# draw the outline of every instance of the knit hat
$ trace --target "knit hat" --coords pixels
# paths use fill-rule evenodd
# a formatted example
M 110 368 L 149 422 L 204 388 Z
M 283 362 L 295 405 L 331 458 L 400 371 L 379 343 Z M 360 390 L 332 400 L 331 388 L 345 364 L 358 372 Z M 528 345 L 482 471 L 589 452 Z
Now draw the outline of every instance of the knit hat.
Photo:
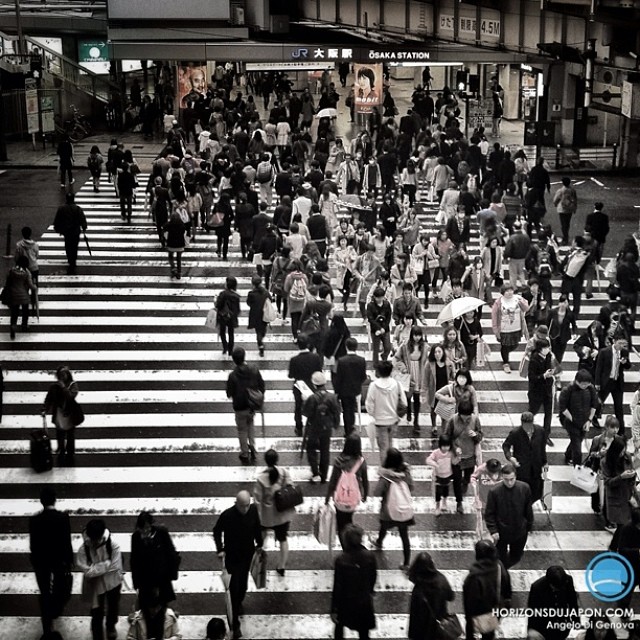
M 326 386 L 327 382 L 326 378 L 323 372 L 319 371 L 315 371 L 311 377 L 311 381 L 314 386 Z
M 542 338 L 547 338 L 549 333 L 549 328 L 545 325 L 539 325 L 536 329 L 535 333 L 537 337 Z

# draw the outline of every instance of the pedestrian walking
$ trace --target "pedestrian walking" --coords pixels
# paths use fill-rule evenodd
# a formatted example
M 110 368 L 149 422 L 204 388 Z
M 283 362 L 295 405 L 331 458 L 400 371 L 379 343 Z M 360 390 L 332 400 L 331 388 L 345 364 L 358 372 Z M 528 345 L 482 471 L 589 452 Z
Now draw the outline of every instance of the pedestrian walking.
M 251 503 L 251 495 L 247 490 L 241 490 L 236 497 L 235 504 L 221 513 L 213 529 L 213 534 L 217 555 L 223 562 L 225 569 L 230 575 L 229 589 L 232 612 L 232 632 L 234 640 L 242 638 L 240 616 L 243 612 L 242 605 L 248 586 L 248 578 L 252 559 L 256 550 L 262 550 L 263 542 L 259 516 L 256 505 Z
M 545 640 L 565 640 L 569 635 L 572 624 L 578 625 L 581 621 L 577 614 L 567 614 L 566 612 L 578 610 L 578 600 L 572 577 L 566 573 L 565 569 L 558 565 L 553 565 L 547 568 L 545 575 L 531 584 L 527 605 L 527 608 L 534 613 L 528 617 L 527 625 L 528 631 L 533 630 L 539 633 Z
M 518 563 L 522 557 L 529 533 L 533 526 L 533 517 L 531 491 L 527 484 L 516 479 L 516 471 L 513 465 L 508 463 L 502 468 L 502 482 L 490 490 L 487 501 L 486 514 L 486 524 L 496 546 L 500 560 L 507 570 Z
M 580 465 L 582 461 L 582 442 L 587 432 L 591 427 L 598 405 L 597 391 L 592 383 L 592 375 L 587 371 L 581 368 L 576 374 L 573 382 L 563 388 L 559 396 L 558 407 L 561 424 L 568 433 L 570 441 L 564 456 L 566 464 Z
M 87 221 L 84 212 L 81 207 L 75 204 L 75 197 L 73 193 L 66 193 L 65 198 L 66 204 L 59 207 L 56 213 L 53 225 L 55 231 L 64 237 L 65 245 L 65 250 L 68 262 L 68 273 L 73 275 L 76 271 L 76 267 L 79 241 L 81 231 L 86 231 L 87 227 Z
M 325 483 L 327 479 L 330 450 L 330 441 L 333 430 L 338 428 L 340 421 L 340 408 L 336 395 L 326 390 L 327 381 L 323 372 L 318 370 L 311 374 L 311 388 L 314 392 L 304 403 L 302 413 L 307 419 L 305 435 L 307 456 L 311 471 L 310 483 Z
M 474 640 L 476 631 L 476 620 L 481 617 L 490 616 L 494 609 L 501 607 L 502 603 L 510 601 L 512 594 L 510 576 L 502 562 L 498 557 L 497 549 L 491 541 L 482 540 L 475 543 L 475 559 L 463 583 L 463 602 L 466 625 L 465 640 Z M 493 640 L 496 636 L 495 631 L 481 633 L 481 640 Z
M 58 145 L 56 153 L 59 161 L 60 186 L 63 190 L 66 185 L 66 180 L 68 179 L 69 186 L 73 185 L 75 181 L 72 174 L 74 162 L 74 149 L 69 136 L 65 135 Z
M 433 473 L 434 477 L 432 484 L 436 486 L 434 491 L 436 504 L 435 513 L 436 517 L 439 517 L 443 511 L 447 512 L 447 502 L 449 494 L 449 487 L 453 480 L 453 466 L 458 463 L 459 459 L 452 447 L 451 438 L 447 435 L 440 435 L 438 439 L 438 447 L 433 450 L 426 460 L 426 464 L 434 469 Z
M 448 616 L 448 603 L 454 601 L 455 595 L 448 580 L 436 567 L 431 556 L 428 552 L 422 551 L 414 560 L 409 570 L 408 577 L 414 585 L 411 595 L 408 636 L 411 640 L 430 640 L 438 637 L 439 626 L 437 622 Z
M 513 226 L 514 232 L 509 237 L 503 251 L 503 257 L 509 260 L 508 266 L 510 283 L 515 290 L 519 282 L 523 287 L 526 283 L 525 270 L 525 260 L 529 252 L 531 245 L 531 241 L 528 235 L 524 231 L 520 222 L 515 222 Z
M 118 621 L 121 590 L 123 578 L 123 567 L 120 547 L 112 537 L 103 520 L 93 519 L 88 522 L 83 534 L 83 542 L 76 554 L 76 565 L 84 575 L 82 586 L 83 599 L 90 604 L 92 640 L 104 640 L 104 625 L 106 617 L 106 640 L 115 640 L 117 636 L 116 626 Z
M 501 348 L 500 352 L 505 373 L 511 373 L 511 368 L 509 364 L 509 354 L 516 349 L 521 340 L 523 335 L 528 339 L 525 316 L 529 306 L 526 300 L 522 296 L 515 294 L 515 288 L 513 284 L 505 283 L 501 288 L 501 293 L 494 303 L 492 309 L 492 328 Z
M 181 640 L 182 636 L 179 631 L 178 615 L 170 608 L 155 593 L 139 598 L 140 609 L 134 612 L 129 618 L 130 625 L 126 640 Z
M 637 500 L 636 483 L 637 476 L 631 456 L 626 452 L 626 440 L 621 436 L 616 436 L 610 445 L 601 463 L 601 467 L 604 483 L 605 512 L 607 521 L 616 526 L 618 530 L 613 539 L 617 541 L 620 528 L 631 520 L 631 506 L 630 501 L 632 497 Z
M 73 379 L 71 372 L 67 366 L 60 366 L 56 371 L 56 382 L 50 385 L 44 403 L 43 416 L 49 414 L 56 429 L 58 461 L 60 466 L 73 466 L 75 451 L 75 428 L 84 420 L 84 416 L 76 400 L 79 390 L 77 384 Z
M 405 462 L 401 452 L 395 448 L 389 448 L 387 453 L 385 461 L 378 471 L 379 479 L 373 495 L 382 498 L 380 512 L 380 526 L 377 538 L 374 543 L 375 549 L 382 550 L 384 540 L 388 531 L 393 528 L 397 527 L 402 542 L 403 552 L 403 563 L 399 568 L 407 574 L 410 567 L 411 549 L 408 531 L 408 527 L 415 524 L 411 494 L 413 490 L 413 482 L 409 465 Z
M 182 267 L 182 254 L 186 247 L 187 232 L 185 230 L 185 226 L 178 211 L 174 210 L 171 214 L 168 221 L 162 226 L 162 230 L 166 246 L 171 273 L 171 278 L 181 279 Z
M 557 364 L 553 362 L 554 358 L 551 352 L 551 346 L 548 340 L 536 340 L 534 342 L 534 348 L 529 357 L 528 380 L 528 393 L 529 411 L 534 417 L 542 406 L 544 413 L 544 430 L 545 442 L 549 445 L 550 439 L 551 425 L 555 387 L 555 376 L 559 373 Z
M 299 351 L 297 355 L 292 357 L 289 363 L 288 377 L 294 381 L 293 392 L 295 405 L 294 407 L 295 435 L 299 436 L 303 436 L 303 426 L 302 419 L 304 402 L 301 391 L 296 383 L 300 381 L 304 383 L 310 390 L 312 386 L 312 376 L 314 372 L 321 372 L 323 368 L 323 364 L 322 357 L 316 353 L 312 352 L 309 347 L 309 342 L 305 336 L 300 336 L 297 340 Z
M 225 287 L 219 294 L 216 299 L 215 306 L 217 313 L 217 323 L 222 346 L 222 355 L 231 355 L 234 349 L 235 339 L 235 330 L 239 325 L 238 319 L 240 315 L 240 298 L 237 292 L 237 282 L 236 278 L 232 276 L 228 276 L 225 281 Z
M 98 145 L 92 145 L 87 161 L 87 165 L 93 182 L 93 190 L 95 193 L 99 192 L 100 180 L 104 159 L 100 152 Z
M 291 330 L 294 341 L 298 338 L 301 316 L 309 296 L 309 280 L 303 269 L 302 262 L 298 259 L 292 259 L 287 267 L 288 273 L 284 279 L 283 286 L 283 295 L 286 300 L 286 304 L 291 320 Z
M 132 216 L 132 208 L 135 190 L 137 186 L 135 177 L 131 170 L 134 165 L 125 162 L 118 174 L 117 181 L 121 218 L 130 224 Z
M 344 636 L 344 627 L 357 631 L 360 640 L 368 640 L 370 630 L 376 627 L 373 601 L 377 572 L 375 555 L 363 546 L 363 530 L 357 525 L 348 525 L 343 533 L 344 551 L 335 561 L 334 570 L 334 582 L 331 601 L 331 618 L 335 625 L 334 640 L 342 640 Z
M 592 253 L 585 250 L 584 236 L 576 236 L 571 247 L 570 251 L 560 266 L 560 270 L 562 274 L 561 293 L 572 297 L 572 310 L 576 318 L 580 316 L 581 302 L 584 286 L 584 281 L 585 275 L 592 263 Z
M 276 494 L 285 487 L 292 484 L 290 472 L 284 467 L 278 465 L 279 457 L 277 452 L 272 448 L 265 453 L 265 462 L 268 467 L 259 474 L 254 485 L 253 492 L 254 503 L 257 507 L 264 540 L 268 531 L 272 529 L 280 548 L 280 552 L 276 570 L 280 576 L 284 578 L 289 552 L 288 533 L 291 521 L 295 514 L 295 507 L 279 510 L 277 505 Z
M 15 266 L 8 273 L 2 293 L 2 302 L 9 307 L 10 317 L 10 338 L 15 340 L 18 318 L 21 315 L 21 330 L 28 333 L 29 305 L 33 295 L 36 295 L 37 287 L 28 268 L 29 264 L 29 257 L 22 255 L 17 258 Z
M 391 377 L 393 366 L 391 362 L 383 361 L 375 365 L 376 378 L 369 386 L 365 403 L 367 414 L 375 426 L 377 444 L 380 452 L 380 461 L 383 465 L 386 458 L 387 450 L 391 447 L 395 428 L 400 420 L 407 412 L 407 402 L 405 393 L 400 383 Z
M 156 524 L 153 516 L 150 512 L 142 510 L 137 518 L 135 530 L 132 535 L 130 563 L 133 586 L 138 592 L 138 597 L 141 602 L 154 600 L 164 606 L 177 599 L 171 582 L 178 579 L 178 573 L 180 562 L 180 555 L 176 550 L 170 534 L 166 527 Z
M 52 487 L 46 486 L 40 491 L 40 500 L 43 510 L 29 519 L 30 558 L 40 593 L 40 609 L 43 632 L 46 637 L 53 629 L 53 621 L 63 614 L 64 607 L 71 594 L 71 570 L 73 563 L 73 550 L 71 544 L 70 520 L 69 515 L 56 509 L 56 492 Z
M 569 244 L 571 219 L 577 210 L 578 201 L 577 192 L 571 185 L 571 178 L 565 175 L 562 179 L 562 186 L 558 188 L 554 195 L 553 200 L 560 222 L 563 240 L 563 244 Z
M 515 467 L 517 480 L 524 482 L 529 485 L 531 492 L 531 501 L 535 502 L 541 499 L 543 486 L 542 475 L 548 468 L 546 449 L 546 435 L 542 428 L 534 424 L 534 415 L 528 411 L 521 414 L 521 425 L 511 430 L 501 447 L 506 458 Z
M 255 411 L 261 409 L 264 401 L 265 384 L 257 365 L 245 363 L 246 353 L 242 347 L 235 347 L 231 354 L 235 367 L 228 377 L 226 388 L 226 396 L 232 399 L 240 447 L 240 453 L 239 457 L 243 464 L 255 463 L 256 459 L 254 424 Z
M 264 342 L 269 323 L 264 320 L 265 305 L 267 301 L 271 301 L 271 296 L 263 284 L 262 278 L 258 275 L 252 277 L 252 290 L 248 293 L 246 301 L 249 308 L 248 321 L 248 328 L 255 330 L 258 349 L 260 357 L 264 357 L 265 349 Z
M 489 490 L 494 486 L 500 483 L 502 479 L 502 465 L 497 458 L 491 458 L 477 467 L 471 477 L 471 485 L 475 496 L 476 522 L 476 536 L 481 540 L 489 537 L 488 531 L 485 525 L 484 518 L 488 494 Z
M 39 265 L 38 266 L 39 250 L 38 243 L 32 239 L 32 231 L 31 227 L 26 226 L 21 229 L 22 239 L 16 243 L 14 256 L 16 261 L 22 256 L 26 256 L 29 260 L 28 269 L 31 274 L 33 282 L 36 286 L 38 285 Z M 34 302 L 32 297 L 32 304 Z
M 634 585 L 630 592 L 625 596 L 616 602 L 616 606 L 624 609 L 629 607 L 635 590 L 640 584 L 640 507 L 635 507 L 631 509 L 631 518 L 629 522 L 621 527 L 617 540 L 617 544 L 611 550 L 618 552 L 627 559 L 633 569 Z
M 619 435 L 624 435 L 625 424 L 624 419 L 623 393 L 624 385 L 624 371 L 630 368 L 628 345 L 627 339 L 622 335 L 616 335 L 612 345 L 601 350 L 597 357 L 594 381 L 602 407 L 610 394 L 613 401 L 615 415 L 619 422 Z
M 374 367 L 380 362 L 380 350 L 382 346 L 382 360 L 386 361 L 391 351 L 391 342 L 390 325 L 392 314 L 392 308 L 389 302 L 385 297 L 385 290 L 381 287 L 377 287 L 373 292 L 373 299 L 367 306 L 366 313 L 366 317 L 370 327 Z
M 551 310 L 550 318 L 548 327 L 551 344 L 551 350 L 558 363 L 562 363 L 565 351 L 568 344 L 572 337 L 578 334 L 578 328 L 574 312 L 570 309 L 567 295 L 561 294 L 558 299 L 558 306 Z
M 358 342 L 355 338 L 350 337 L 345 340 L 346 354 L 336 360 L 336 369 L 333 381 L 333 386 L 342 407 L 345 437 L 351 433 L 355 426 L 355 418 L 357 407 L 357 399 L 362 393 L 362 386 L 367 379 L 366 364 L 366 359 L 357 354 Z
M 446 356 L 445 352 L 441 344 L 431 346 L 425 373 L 426 380 L 425 384 L 426 394 L 425 403 L 430 409 L 432 429 L 432 436 L 437 438 L 438 432 L 436 424 L 436 413 L 435 408 L 438 401 L 436 393 L 451 383 L 454 379 L 454 375 L 455 371 L 454 366 Z M 446 426 L 444 419 L 442 427 Z

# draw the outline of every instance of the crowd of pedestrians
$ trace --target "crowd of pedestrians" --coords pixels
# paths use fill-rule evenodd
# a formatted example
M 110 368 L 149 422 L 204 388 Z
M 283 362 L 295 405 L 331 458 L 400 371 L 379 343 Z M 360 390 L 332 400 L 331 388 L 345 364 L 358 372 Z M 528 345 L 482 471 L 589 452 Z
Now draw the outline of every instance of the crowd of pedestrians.
M 225 391 L 233 404 L 243 465 L 257 463 L 253 417 L 263 409 L 268 388 L 258 368 L 234 342 L 245 303 L 260 357 L 266 353 L 269 324 L 288 324 L 299 353 L 288 362 L 295 406 L 293 431 L 308 459 L 311 483 L 324 485 L 343 551 L 336 560 L 330 612 L 338 639 L 346 626 L 366 638 L 375 624 L 373 600 L 377 560 L 388 530 L 397 527 L 403 548 L 402 570 L 414 584 L 410 600 L 409 638 L 432 638 L 448 614 L 454 591 L 427 551 L 413 557 L 408 532 L 414 521 L 412 471 L 393 441 L 399 436 L 420 437 L 424 413 L 430 415 L 432 446 L 424 461 L 432 470 L 436 517 L 449 510 L 447 501 L 452 487 L 458 514 L 465 514 L 464 496 L 473 492 L 479 542 L 462 590 L 467 638 L 493 639 L 500 623 L 491 612 L 511 599 L 510 569 L 520 562 L 535 524 L 533 504 L 541 500 L 554 410 L 570 438 L 564 460 L 574 468 L 587 464 L 597 473 L 598 485 L 591 504 L 614 535 L 610 547 L 637 561 L 639 510 L 634 506 L 636 477 L 626 438 L 630 426 L 634 445 L 640 444 L 639 391 L 630 421 L 623 408 L 624 371 L 628 370 L 638 291 L 638 246 L 631 236 L 609 266 L 608 298 L 595 321 L 582 331 L 577 325 L 582 295 L 590 299 L 610 228 L 602 203 L 596 203 L 582 234 L 569 235 L 579 200 L 568 176 L 552 197 L 563 237 L 555 237 L 544 200 L 552 185 L 541 158 L 530 166 L 525 154 L 489 145 L 483 129 L 463 138 L 455 96 L 446 90 L 423 115 L 424 89 L 415 90 L 413 108 L 398 120 L 390 116 L 348 144 L 336 138 L 331 120 L 320 119 L 316 140 L 312 139 L 304 105 L 300 109 L 280 76 L 273 77 L 277 97 L 264 123 L 251 100 L 220 81 L 211 87 L 210 116 L 190 148 L 191 124 L 172 121 L 165 148 L 157 160 L 145 191 L 161 245 L 168 249 L 172 276 L 181 278 L 181 255 L 200 232 L 217 234 L 217 257 L 225 262 L 234 231 L 244 260 L 256 266 L 247 298 L 239 296 L 237 279 L 229 275 L 214 304 L 223 354 L 234 361 Z M 279 494 L 294 482 L 271 448 L 252 491 L 239 491 L 235 504 L 218 517 L 212 534 L 228 580 L 233 637 L 242 638 L 241 619 L 252 559 L 262 548 L 266 530 L 273 530 L 280 547 L 276 572 L 285 579 L 288 556 L 287 532 L 295 510 L 278 508 Z M 512 355 L 527 342 L 517 371 L 528 383 L 528 409 L 501 445 L 506 461 L 483 459 L 484 422 L 472 376 L 486 364 L 489 347 L 483 336 L 480 303 L 444 324 L 441 338 L 430 342 L 422 311 L 432 303 L 446 304 L 472 295 L 491 307 L 490 317 L 505 374 L 512 374 Z M 173 586 L 180 560 L 167 532 L 142 513 L 132 540 L 131 565 L 146 625 L 172 619 Z M 101 520 L 91 520 L 75 561 L 91 585 L 93 638 L 102 638 L 103 617 L 109 639 L 117 620 L 122 568 L 121 552 Z M 550 594 L 575 602 L 574 584 L 562 567 L 553 566 L 531 588 L 528 606 L 543 606 Z M 133 186 L 124 179 L 133 165 L 116 141 L 106 165 L 121 202 L 123 220 L 130 220 Z M 358 505 L 380 496 L 378 533 L 368 541 L 356 521 Z M 366 330 L 375 378 L 370 379 L 361 346 L 344 321 L 351 301 Z M 438 207 L 438 235 L 431 237 L 419 230 L 424 194 Z M 377 484 L 372 488 L 357 424 L 363 427 L 379 459 Z M 574 380 L 561 380 L 564 354 L 571 340 L 580 362 Z M 59 437 L 61 455 L 73 464 L 73 429 Z M 42 601 L 45 632 L 58 611 L 49 594 Z M 342 424 L 344 439 L 343 451 L 331 462 L 330 445 Z M 539 619 L 530 618 L 531 637 L 553 638 Z M 582 449 L 587 435 L 600 430 L 585 461 Z M 480 247 L 470 250 L 471 228 L 480 228 Z M 603 407 L 611 395 L 615 413 L 603 419 Z M 72 560 L 45 569 L 60 575 Z M 272 102 L 268 85 L 262 93 L 266 110 Z M 276 192 L 274 217 L 265 214 Z M 561 279 L 560 291 L 553 291 L 551 278 Z M 45 511 L 52 508 L 51 496 L 43 496 Z M 64 377 L 65 395 L 74 392 Z M 335 98 L 331 83 L 323 94 Z

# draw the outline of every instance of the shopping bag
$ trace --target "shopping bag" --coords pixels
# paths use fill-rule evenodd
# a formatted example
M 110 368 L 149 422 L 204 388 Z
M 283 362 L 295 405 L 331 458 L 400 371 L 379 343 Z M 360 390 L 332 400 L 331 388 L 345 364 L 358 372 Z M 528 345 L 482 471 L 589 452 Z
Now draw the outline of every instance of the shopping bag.
M 401 372 L 394 368 L 391 377 L 401 384 L 402 389 L 406 392 L 404 393 L 408 393 L 410 389 L 411 378 L 410 373 L 406 372 Z
M 217 310 L 213 307 L 207 314 L 205 321 L 205 327 L 213 332 L 217 331 Z
M 478 368 L 482 368 L 486 366 L 488 360 L 491 353 L 490 346 L 482 338 L 478 342 L 476 356 L 476 365 Z
M 552 486 L 553 488 L 552 480 L 548 477 L 548 473 L 545 469 L 542 476 L 543 480 L 543 488 L 541 502 L 544 509 L 548 512 L 552 512 L 552 501 L 553 495 Z
M 578 465 L 573 468 L 572 476 L 570 482 L 571 485 L 584 491 L 589 494 L 595 493 L 598 489 L 598 482 L 597 473 L 590 468 L 580 465 Z
M 519 366 L 519 377 L 527 379 L 528 377 L 529 365 L 530 361 L 530 357 L 526 354 L 522 359 Z
M 231 575 L 223 565 L 221 577 L 225 591 L 225 604 L 227 620 L 229 625 L 229 628 L 233 628 L 233 612 L 232 608 L 231 595 L 229 590 Z
M 266 567 L 267 563 L 266 552 L 263 548 L 257 548 L 254 553 L 250 567 L 250 572 L 255 583 L 257 589 L 262 589 L 266 587 L 266 574 L 267 572 Z
M 313 529 L 314 536 L 318 542 L 327 546 L 330 551 L 333 547 L 336 531 L 336 512 L 333 504 L 326 504 L 319 507 L 314 516 Z
M 294 386 L 301 394 L 303 402 L 313 395 L 313 391 L 309 387 L 303 380 L 298 380 L 294 382 Z

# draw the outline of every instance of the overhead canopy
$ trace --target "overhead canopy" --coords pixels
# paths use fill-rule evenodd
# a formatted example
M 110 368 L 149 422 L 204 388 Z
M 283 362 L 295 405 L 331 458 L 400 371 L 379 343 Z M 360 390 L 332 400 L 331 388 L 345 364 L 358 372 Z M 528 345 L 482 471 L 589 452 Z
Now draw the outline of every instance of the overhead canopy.
M 581 51 L 573 47 L 555 41 L 551 43 L 540 43 L 536 46 L 542 51 L 550 55 L 556 59 L 571 63 L 584 64 L 585 60 Z

